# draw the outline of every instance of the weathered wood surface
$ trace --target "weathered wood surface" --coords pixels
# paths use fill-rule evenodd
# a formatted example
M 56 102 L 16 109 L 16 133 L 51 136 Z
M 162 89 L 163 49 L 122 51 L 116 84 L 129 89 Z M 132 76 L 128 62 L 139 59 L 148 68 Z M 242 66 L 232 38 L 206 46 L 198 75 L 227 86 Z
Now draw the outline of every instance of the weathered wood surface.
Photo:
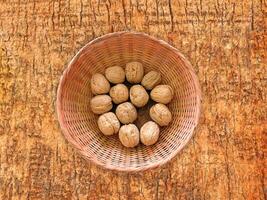
M 267 87 L 267 4 L 266 0 L 196 0 L 168 0 L 95 0 L 91 1 L 79 0 L 14 0 L 10 1 L 0 0 L 0 199 L 161 199 L 266 199 L 266 159 Z M 68 62 L 83 45 L 94 38 L 106 33 L 122 30 L 133 30 L 145 32 L 158 38 L 163 39 L 181 50 L 192 63 L 200 80 L 203 95 L 202 116 L 194 138 L 189 144 L 173 161 L 161 168 L 143 173 L 133 174 L 116 173 L 100 169 L 81 158 L 64 139 L 60 131 L 55 111 L 56 90 L 60 76 Z

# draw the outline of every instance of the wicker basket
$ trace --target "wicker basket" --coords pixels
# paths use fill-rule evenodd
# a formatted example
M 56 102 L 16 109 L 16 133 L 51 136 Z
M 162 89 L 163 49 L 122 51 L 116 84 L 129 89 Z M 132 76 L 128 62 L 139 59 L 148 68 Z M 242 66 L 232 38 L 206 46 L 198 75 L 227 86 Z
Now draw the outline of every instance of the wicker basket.
M 145 170 L 160 166 L 167 162 L 177 154 L 189 141 L 198 122 L 200 111 L 200 90 L 198 81 L 190 64 L 178 50 L 169 45 L 165 42 L 151 37 L 143 33 L 123 32 L 118 32 L 105 35 L 92 41 L 82 48 L 71 61 L 61 78 L 57 94 L 57 112 L 60 125 L 67 140 L 87 159 L 100 166 L 110 169 L 121 171 L 138 171 Z M 171 103 L 168 105 L 173 114 L 173 122 L 167 127 L 161 128 L 159 141 L 155 145 L 147 147 L 141 144 L 135 148 L 126 148 L 121 145 L 117 135 L 109 137 L 102 135 L 97 126 L 97 116 L 90 111 L 89 102 L 92 95 L 90 88 L 90 81 L 92 74 L 97 72 L 104 73 L 105 68 L 115 65 L 123 66 L 130 61 L 139 61 L 143 63 L 146 72 L 152 70 L 156 70 L 160 71 L 163 77 L 163 82 L 171 85 L 175 90 L 175 96 Z M 148 120 L 148 115 L 144 114 L 140 117 L 141 121 Z M 140 112 L 144 112 L 143 108 Z

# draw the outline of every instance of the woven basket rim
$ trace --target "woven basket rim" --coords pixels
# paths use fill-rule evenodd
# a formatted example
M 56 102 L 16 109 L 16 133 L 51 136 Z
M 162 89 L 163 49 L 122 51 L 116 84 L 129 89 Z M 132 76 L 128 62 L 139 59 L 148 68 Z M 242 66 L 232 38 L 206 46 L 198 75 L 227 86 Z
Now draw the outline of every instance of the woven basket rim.
M 65 138 L 71 145 L 74 149 L 78 150 L 83 157 L 87 160 L 105 169 L 123 172 L 135 172 L 144 171 L 162 166 L 174 158 L 188 143 L 195 133 L 195 129 L 199 121 L 201 110 L 201 102 L 202 96 L 199 81 L 195 73 L 191 64 L 179 50 L 168 43 L 160 39 L 154 37 L 142 32 L 128 31 L 121 31 L 119 32 L 115 32 L 106 34 L 98 37 L 92 40 L 83 46 L 73 57 L 67 65 L 62 74 L 60 78 L 57 90 L 56 103 L 56 113 L 59 123 L 62 132 Z M 192 131 L 186 139 L 185 142 L 172 152 L 167 157 L 163 159 L 158 162 L 150 164 L 149 165 L 136 168 L 137 167 L 118 167 L 108 164 L 100 162 L 97 158 L 87 156 L 83 153 L 84 149 L 80 148 L 74 141 L 73 139 L 69 140 L 70 136 L 67 129 L 66 129 L 61 111 L 62 89 L 65 82 L 68 74 L 73 65 L 86 49 L 90 45 L 101 42 L 110 37 L 117 37 L 123 35 L 128 35 L 126 34 L 135 35 L 140 35 L 148 38 L 171 50 L 180 57 L 194 81 L 194 86 L 197 94 L 196 98 L 196 102 L 197 112 L 195 119 L 195 123 L 192 129 Z

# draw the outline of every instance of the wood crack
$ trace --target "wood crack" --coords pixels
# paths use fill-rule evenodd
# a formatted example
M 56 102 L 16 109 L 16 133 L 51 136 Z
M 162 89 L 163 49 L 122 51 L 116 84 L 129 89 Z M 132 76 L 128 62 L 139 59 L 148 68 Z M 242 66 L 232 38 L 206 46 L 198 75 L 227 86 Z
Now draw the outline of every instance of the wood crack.
M 173 32 L 174 31 L 174 27 L 173 16 L 172 5 L 171 0 L 168 0 L 169 8 L 170 15 L 171 19 L 171 31 Z

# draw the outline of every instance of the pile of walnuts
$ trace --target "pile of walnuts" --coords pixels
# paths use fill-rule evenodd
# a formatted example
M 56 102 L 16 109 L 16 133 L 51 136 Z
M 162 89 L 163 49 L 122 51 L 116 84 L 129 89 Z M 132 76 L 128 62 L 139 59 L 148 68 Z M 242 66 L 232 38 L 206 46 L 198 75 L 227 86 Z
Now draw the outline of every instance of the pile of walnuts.
M 95 95 L 91 100 L 90 104 L 92 112 L 100 115 L 97 122 L 100 131 L 105 135 L 111 135 L 119 133 L 119 138 L 122 144 L 126 147 L 134 147 L 138 145 L 140 140 L 145 145 L 152 145 L 156 143 L 159 137 L 160 130 L 159 126 L 168 126 L 172 119 L 172 114 L 166 105 L 172 100 L 174 93 L 172 88 L 168 85 L 159 85 L 161 82 L 161 74 L 156 71 L 151 71 L 144 75 L 144 70 L 143 65 L 139 62 L 131 62 L 126 64 L 125 70 L 119 66 L 108 67 L 105 71 L 105 76 L 99 73 L 93 74 L 91 81 L 91 89 L 93 94 Z M 137 109 L 146 105 L 149 101 L 149 97 L 156 102 L 149 110 L 149 115 L 153 121 L 148 121 L 141 127 L 140 131 L 134 123 L 138 116 Z M 124 84 L 125 78 L 131 85 L 130 89 Z M 117 106 L 114 113 L 110 112 L 113 107 L 113 103 L 118 105 Z M 151 91 L 149 96 L 147 91 Z

